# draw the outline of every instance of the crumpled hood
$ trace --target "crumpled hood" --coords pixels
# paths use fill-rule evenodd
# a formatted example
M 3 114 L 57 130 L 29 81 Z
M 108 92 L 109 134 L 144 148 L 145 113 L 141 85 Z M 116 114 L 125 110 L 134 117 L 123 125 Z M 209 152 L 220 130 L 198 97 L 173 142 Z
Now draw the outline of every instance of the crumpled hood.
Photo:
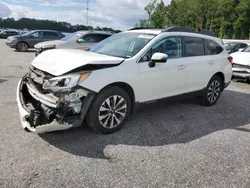
M 31 64 L 35 67 L 39 69 L 55 76 L 59 76 L 64 74 L 79 67 L 89 64 L 93 64 L 97 65 L 106 64 L 113 65 L 121 63 L 121 62 L 125 59 L 116 57 L 104 55 L 87 51 L 80 50 L 76 49 L 52 49 L 54 50 L 49 50 L 42 53 L 34 59 L 32 63 Z
M 233 57 L 233 62 L 237 64 L 248 65 L 250 66 L 250 52 L 236 52 L 229 55 Z
M 35 48 L 39 48 L 52 45 L 58 45 L 66 42 L 67 41 L 59 40 L 53 40 L 51 41 L 41 42 L 35 45 Z

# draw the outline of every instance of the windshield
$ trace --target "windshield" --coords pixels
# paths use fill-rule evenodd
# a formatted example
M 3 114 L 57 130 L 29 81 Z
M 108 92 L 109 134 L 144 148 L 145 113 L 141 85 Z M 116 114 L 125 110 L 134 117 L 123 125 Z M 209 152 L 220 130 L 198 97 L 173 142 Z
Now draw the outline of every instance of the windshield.
M 247 48 L 242 51 L 244 52 L 250 52 L 250 46 L 247 47 Z
M 67 41 L 75 41 L 80 38 L 83 34 L 84 33 L 72 33 L 70 34 L 60 40 Z
M 127 58 L 133 57 L 135 55 L 149 42 L 157 35 L 149 34 L 135 33 L 129 32 L 131 33 L 120 33 L 107 38 L 99 43 L 98 43 L 93 47 L 89 51 L 94 52 L 106 55 L 118 57 Z

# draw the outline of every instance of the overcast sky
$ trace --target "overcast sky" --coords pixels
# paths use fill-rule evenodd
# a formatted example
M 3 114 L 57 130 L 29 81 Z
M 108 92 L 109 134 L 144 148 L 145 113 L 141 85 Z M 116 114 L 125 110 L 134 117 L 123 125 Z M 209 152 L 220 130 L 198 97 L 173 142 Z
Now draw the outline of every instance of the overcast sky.
M 17 19 L 24 17 L 42 19 L 50 19 L 60 21 L 65 21 L 69 22 L 73 24 L 82 24 L 86 25 L 87 22 L 86 17 L 86 0 L 0 0 L 0 17 L 13 17 Z M 147 16 L 144 10 L 145 5 L 151 1 L 149 0 L 89 0 L 89 22 L 92 26 L 111 27 L 115 29 L 127 29 L 134 26 L 137 21 L 146 17 Z M 171 0 L 164 0 L 164 4 L 168 4 Z

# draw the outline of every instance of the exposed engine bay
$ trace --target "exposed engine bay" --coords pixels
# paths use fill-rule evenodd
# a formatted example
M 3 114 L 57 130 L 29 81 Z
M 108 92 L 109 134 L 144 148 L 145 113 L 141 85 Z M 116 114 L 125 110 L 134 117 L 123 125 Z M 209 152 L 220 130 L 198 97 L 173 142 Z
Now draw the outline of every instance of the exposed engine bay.
M 49 74 L 39 70 L 34 67 L 30 67 L 29 73 L 25 76 L 23 78 L 20 84 L 20 89 L 19 93 L 21 102 L 23 107 L 30 113 L 26 118 L 32 128 L 36 128 L 40 126 L 47 125 L 56 122 L 59 124 L 71 124 L 73 128 L 81 125 L 84 118 L 93 98 L 94 98 L 94 93 L 78 86 L 69 90 L 65 91 L 53 91 L 44 89 L 43 86 L 46 81 L 53 78 L 53 76 Z

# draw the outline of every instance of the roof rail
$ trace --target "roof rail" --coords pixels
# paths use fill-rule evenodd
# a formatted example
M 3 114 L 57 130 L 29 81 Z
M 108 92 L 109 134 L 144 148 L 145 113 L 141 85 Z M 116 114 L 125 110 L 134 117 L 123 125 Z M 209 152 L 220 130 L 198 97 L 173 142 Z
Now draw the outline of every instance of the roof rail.
M 195 31 L 194 31 L 191 29 L 179 26 L 171 26 L 173 27 L 168 27 L 162 30 L 162 32 L 184 32 L 193 33 L 197 33 L 210 36 L 215 37 L 217 37 L 215 33 L 212 32 L 205 29 L 198 29 Z
M 156 29 L 158 28 L 150 27 L 135 27 L 128 30 L 135 30 L 148 29 Z
M 162 32 L 189 32 L 193 33 L 193 31 L 191 29 L 179 26 L 171 26 L 173 27 L 168 27 L 162 30 Z
M 201 34 L 210 36 L 214 37 L 218 37 L 217 36 L 215 33 L 205 29 L 197 29 L 196 32 Z

